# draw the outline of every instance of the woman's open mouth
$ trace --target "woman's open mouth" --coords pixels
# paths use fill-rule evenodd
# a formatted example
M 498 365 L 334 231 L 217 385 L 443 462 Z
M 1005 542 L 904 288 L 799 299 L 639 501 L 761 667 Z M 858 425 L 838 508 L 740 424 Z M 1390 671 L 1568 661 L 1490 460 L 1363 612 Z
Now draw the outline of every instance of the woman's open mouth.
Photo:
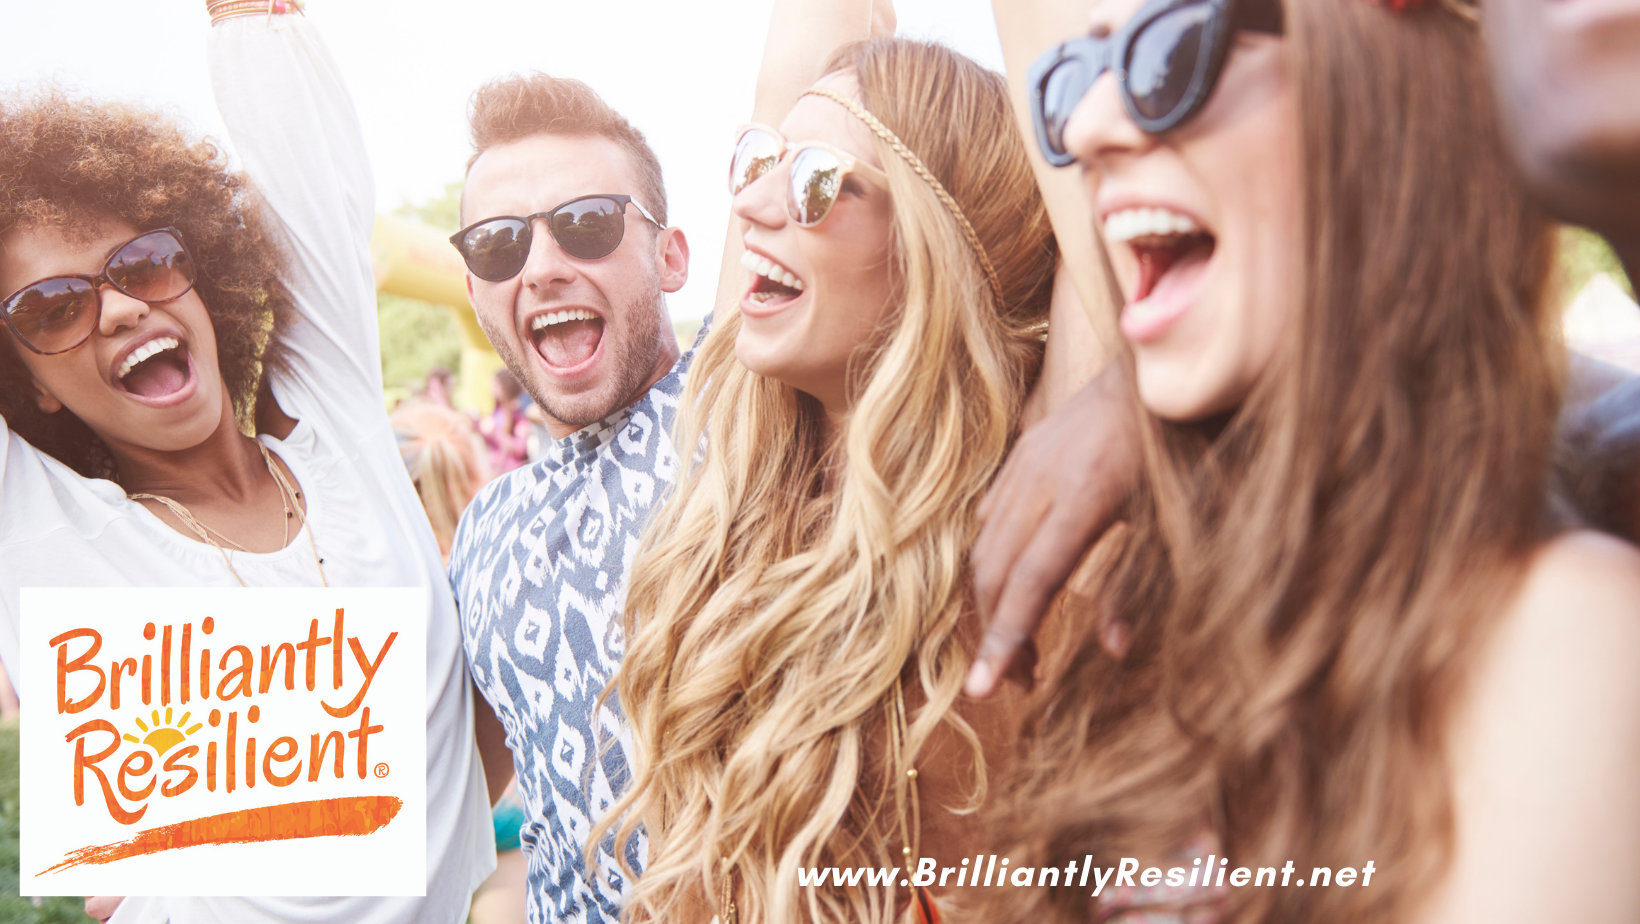
M 564 374 L 580 371 L 596 356 L 606 328 L 605 319 L 590 310 L 582 308 L 566 308 L 540 314 L 531 321 L 530 330 L 531 341 L 538 355 L 552 371 Z
M 120 388 L 132 395 L 150 402 L 170 403 L 167 399 L 178 398 L 192 384 L 195 377 L 191 359 L 185 346 L 177 337 L 161 336 L 148 341 L 129 353 L 117 369 L 115 379 Z
M 753 274 L 752 284 L 746 294 L 745 301 L 760 308 L 777 310 L 798 297 L 804 291 L 804 283 L 795 273 L 775 262 L 747 249 L 741 256 L 741 265 Z
M 1134 208 L 1115 212 L 1106 218 L 1104 227 L 1106 240 L 1112 245 L 1128 245 L 1135 259 L 1140 273 L 1132 294 L 1120 317 L 1122 330 L 1131 341 L 1142 342 L 1159 336 L 1194 303 L 1205 277 L 1207 266 L 1215 250 L 1216 238 L 1189 216 L 1164 208 Z

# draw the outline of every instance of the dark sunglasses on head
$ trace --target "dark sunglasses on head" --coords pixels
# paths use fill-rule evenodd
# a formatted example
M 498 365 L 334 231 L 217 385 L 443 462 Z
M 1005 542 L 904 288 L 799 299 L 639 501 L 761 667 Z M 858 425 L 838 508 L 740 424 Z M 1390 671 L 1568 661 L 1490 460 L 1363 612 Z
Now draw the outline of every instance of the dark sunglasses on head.
M 1066 166 L 1076 159 L 1064 147 L 1063 133 L 1074 109 L 1095 81 L 1107 71 L 1115 71 L 1125 109 L 1139 129 L 1155 135 L 1178 127 L 1201 111 L 1218 81 L 1236 31 L 1245 30 L 1279 34 L 1284 30 L 1280 0 L 1151 0 L 1115 35 L 1072 39 L 1048 51 L 1030 66 L 1027 79 L 1036 136 L 1044 158 L 1054 166 Z
M 32 283 L 0 301 L 0 319 L 31 352 L 44 355 L 66 352 L 84 343 L 98 327 L 101 309 L 100 286 L 107 285 L 130 297 L 152 304 L 170 302 L 189 292 L 195 281 L 195 269 L 179 232 L 171 227 L 145 232 L 116 248 L 96 276 L 74 274 L 54 276 Z
M 477 221 L 449 238 L 474 275 L 483 280 L 497 282 L 511 278 L 522 270 L 528 258 L 533 237 L 532 227 L 535 220 L 545 218 L 550 235 L 565 252 L 580 259 L 591 260 L 602 258 L 617 249 L 624 237 L 626 205 L 630 204 L 646 219 L 662 230 L 666 228 L 628 195 L 598 194 L 572 199 L 550 210 L 527 216 L 498 216 Z

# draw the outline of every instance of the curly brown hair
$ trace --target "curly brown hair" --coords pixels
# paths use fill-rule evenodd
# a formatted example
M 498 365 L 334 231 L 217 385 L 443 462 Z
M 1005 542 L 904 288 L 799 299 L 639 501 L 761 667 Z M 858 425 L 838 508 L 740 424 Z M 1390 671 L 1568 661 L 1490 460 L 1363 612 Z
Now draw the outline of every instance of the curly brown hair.
M 0 239 L 21 228 L 54 228 L 69 236 L 88 233 L 100 222 L 113 217 L 141 231 L 170 225 L 181 232 L 196 268 L 196 287 L 214 327 L 220 371 L 241 423 L 249 420 L 262 370 L 277 354 L 277 333 L 293 311 L 291 296 L 281 278 L 288 264 L 247 177 L 229 169 L 225 153 L 209 139 L 193 139 L 173 120 L 147 108 L 78 99 L 53 86 L 32 93 L 0 98 Z M 47 415 L 36 406 L 30 375 L 19 359 L 12 338 L 4 336 L 0 352 L 0 413 L 13 431 L 83 475 L 118 479 L 113 457 L 101 439 L 67 409 Z

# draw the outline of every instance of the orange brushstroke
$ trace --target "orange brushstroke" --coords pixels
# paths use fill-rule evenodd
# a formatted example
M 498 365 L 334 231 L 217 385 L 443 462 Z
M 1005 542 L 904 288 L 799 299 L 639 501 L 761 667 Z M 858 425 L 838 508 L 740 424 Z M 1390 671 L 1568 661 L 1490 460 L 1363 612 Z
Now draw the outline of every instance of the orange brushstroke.
M 366 796 L 295 802 L 198 818 L 140 832 L 131 839 L 107 845 L 85 847 L 69 852 L 63 861 L 36 876 L 81 864 L 104 864 L 139 855 L 200 845 L 260 842 L 328 836 L 363 836 L 382 828 L 396 816 L 404 804 L 400 798 L 388 796 Z

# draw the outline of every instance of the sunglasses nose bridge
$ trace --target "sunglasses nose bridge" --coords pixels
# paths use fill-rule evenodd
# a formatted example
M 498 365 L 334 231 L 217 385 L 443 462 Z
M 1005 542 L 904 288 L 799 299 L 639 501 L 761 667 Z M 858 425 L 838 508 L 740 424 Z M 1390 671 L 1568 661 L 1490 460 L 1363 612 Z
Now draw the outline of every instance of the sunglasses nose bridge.
M 528 218 L 529 244 L 524 263 L 518 274 L 522 285 L 534 288 L 543 288 L 556 283 L 568 281 L 576 277 L 575 256 L 564 249 L 551 231 L 549 214 L 539 213 Z
M 744 185 L 733 197 L 732 210 L 736 216 L 748 222 L 769 228 L 780 228 L 788 219 L 785 203 L 788 196 L 791 159 L 789 150 L 778 161 L 757 177 Z

